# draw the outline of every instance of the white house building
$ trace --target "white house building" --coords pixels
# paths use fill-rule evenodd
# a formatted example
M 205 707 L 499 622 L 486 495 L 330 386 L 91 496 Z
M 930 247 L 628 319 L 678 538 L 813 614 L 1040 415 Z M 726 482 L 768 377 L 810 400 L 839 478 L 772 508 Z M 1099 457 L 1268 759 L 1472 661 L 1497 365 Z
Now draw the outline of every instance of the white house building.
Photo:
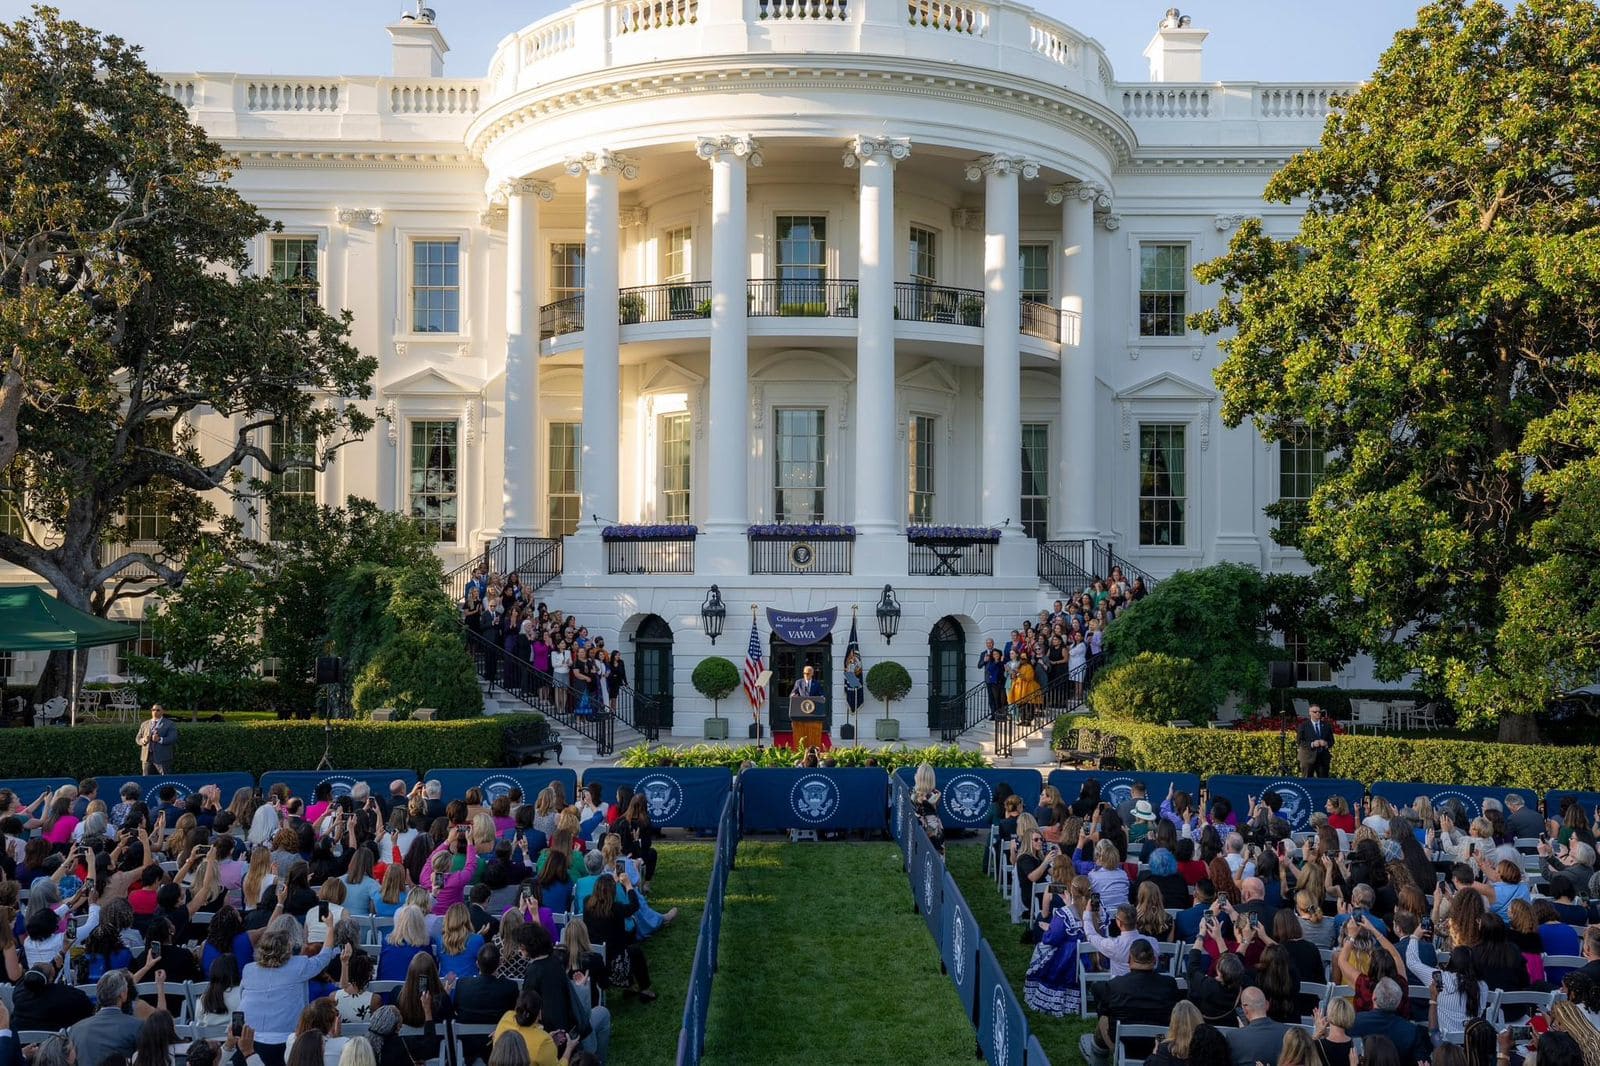
M 1214 299 L 1190 271 L 1223 250 L 1240 220 L 1259 216 L 1275 236 L 1296 231 L 1298 211 L 1260 201 L 1265 180 L 1293 154 L 1315 143 L 1339 85 L 1202 81 L 1202 30 L 1170 11 L 1147 48 L 1148 79 L 1119 80 L 1099 43 L 1012 0 L 586 0 L 504 37 L 487 72 L 445 77 L 446 37 L 426 10 L 392 25 L 391 77 L 166 73 L 169 92 L 240 161 L 235 184 L 284 230 L 258 239 L 260 269 L 300 278 L 327 308 L 353 311 L 355 343 L 381 360 L 372 405 L 378 429 L 292 488 L 330 504 L 355 493 L 417 517 L 436 535 L 447 570 L 494 552 L 537 579 L 538 598 L 575 615 L 627 655 L 634 688 L 656 698 L 672 735 L 699 736 L 707 710 L 687 679 L 708 653 L 743 662 L 753 609 L 840 612 L 830 639 L 802 648 L 774 638 L 763 610 L 759 638 L 782 693 L 802 660 L 819 666 L 834 700 L 853 607 L 867 664 L 896 658 L 916 682 L 897 714 L 906 737 L 927 737 L 933 708 L 977 683 L 976 650 L 1114 562 L 1155 575 L 1226 559 L 1274 569 L 1304 564 L 1273 542 L 1264 505 L 1309 491 L 1322 457 L 1311 447 L 1281 448 L 1219 423 L 1215 341 L 1187 330 L 1184 316 Z M 997 544 L 909 544 L 906 530 L 925 525 L 998 528 Z M 695 525 L 697 537 L 607 541 L 605 526 Z M 713 584 L 726 608 L 725 633 L 713 644 L 701 610 Z M 876 618 L 887 585 L 902 611 L 891 644 Z M 758 528 L 778 524 L 851 526 L 853 535 Z M 1301 663 L 1303 679 L 1325 680 L 1319 664 Z

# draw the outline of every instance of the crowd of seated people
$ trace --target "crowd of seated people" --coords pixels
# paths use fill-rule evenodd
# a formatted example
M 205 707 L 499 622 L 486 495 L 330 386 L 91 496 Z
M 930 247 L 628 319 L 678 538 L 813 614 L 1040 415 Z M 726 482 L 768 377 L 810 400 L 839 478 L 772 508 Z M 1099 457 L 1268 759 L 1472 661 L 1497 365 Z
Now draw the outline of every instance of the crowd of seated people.
M 479 656 L 490 680 L 500 679 L 507 688 L 527 691 L 560 712 L 587 716 L 615 709 L 619 692 L 628 682 L 626 662 L 620 650 L 608 649 L 604 636 L 592 635 L 577 619 L 526 596 L 516 573 L 495 576 L 480 566 L 467 582 L 461 608 L 463 625 L 481 637 L 500 654 Z
M 987 638 L 975 665 L 987 690 L 991 714 L 1031 721 L 1047 707 L 1063 707 L 1069 698 L 1080 698 L 1102 652 L 1105 629 L 1119 613 L 1147 594 L 1141 578 L 1128 583 L 1119 567 L 1113 569 L 1108 579 L 1094 578 L 1089 588 L 1070 600 L 1056 600 L 1051 608 L 1039 611 L 1037 618 L 1025 620 L 1001 644 Z
M 1302 832 L 1291 832 L 1278 795 L 1250 796 L 1244 806 L 1172 789 L 1157 802 L 1138 781 L 1119 804 L 1102 797 L 1098 782 L 1089 778 L 1071 801 L 1047 786 L 1033 811 L 999 785 L 989 854 L 1001 888 L 1034 951 L 1022 991 L 1030 1009 L 1053 1015 L 1098 1015 L 1098 1028 L 1082 1040 L 1081 1051 L 1091 1066 L 1109 1064 L 1121 1039 L 1130 1058 L 1152 1056 L 1164 1066 L 1229 1061 L 1239 1066 L 1345 1066 L 1345 1062 L 1499 1066 L 1565 1061 L 1571 1044 L 1571 1066 L 1600 1066 L 1600 911 L 1590 901 L 1600 889 L 1594 866 L 1597 823 L 1581 805 L 1569 801 L 1547 821 L 1514 795 L 1484 802 L 1481 816 L 1470 819 L 1455 801 L 1436 808 L 1425 797 L 1400 810 L 1379 797 L 1355 806 L 1335 796 Z M 1120 1039 L 1117 1026 L 1162 1026 L 1165 1036 L 1138 1029 Z
M 612 1028 L 606 994 L 654 1001 L 644 942 L 678 913 L 657 913 L 648 899 L 659 856 L 647 804 L 624 786 L 609 802 L 595 783 L 569 798 L 558 782 L 527 803 L 518 789 L 487 801 L 477 788 L 449 799 L 435 780 L 377 795 L 364 783 L 338 797 L 324 784 L 311 796 L 292 796 L 285 786 L 239 790 L 226 802 L 214 786 L 182 799 L 170 785 L 151 798 L 130 782 L 108 803 L 91 778 L 26 803 L 0 788 L 0 1011 L 0 1027 L 27 1036 L 35 1063 L 80 1066 L 171 1066 L 176 1055 L 197 1066 L 408 1066 L 440 1059 L 456 1026 L 484 1027 L 462 1039 L 471 1056 L 499 1065 L 605 1062 Z

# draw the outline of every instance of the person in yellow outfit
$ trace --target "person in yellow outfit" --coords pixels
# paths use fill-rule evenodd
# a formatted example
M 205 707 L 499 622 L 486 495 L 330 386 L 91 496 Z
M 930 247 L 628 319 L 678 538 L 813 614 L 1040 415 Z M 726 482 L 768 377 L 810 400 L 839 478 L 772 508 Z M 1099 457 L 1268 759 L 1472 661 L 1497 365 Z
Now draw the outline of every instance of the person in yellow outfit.
M 1024 652 L 1020 655 L 1020 662 L 1012 683 L 1009 701 L 1024 722 L 1030 721 L 1041 702 L 1042 693 L 1033 664 L 1028 653 Z
M 496 1046 L 505 1034 L 517 1034 L 526 1045 L 526 1062 L 533 1066 L 557 1066 L 568 1059 L 578 1041 L 568 1040 L 567 1054 L 558 1057 L 554 1040 L 542 1026 L 543 999 L 535 989 L 525 987 L 519 994 L 515 1007 L 503 1015 L 491 1038 L 491 1047 Z M 491 1062 L 496 1057 L 491 1050 Z

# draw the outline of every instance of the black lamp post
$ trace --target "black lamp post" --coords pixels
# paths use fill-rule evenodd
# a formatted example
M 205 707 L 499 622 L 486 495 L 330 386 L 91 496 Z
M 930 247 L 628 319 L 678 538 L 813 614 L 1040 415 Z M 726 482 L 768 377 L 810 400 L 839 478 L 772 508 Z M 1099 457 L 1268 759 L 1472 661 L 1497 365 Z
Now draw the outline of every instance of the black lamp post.
M 876 607 L 876 614 L 880 633 L 887 643 L 891 643 L 898 630 L 902 612 L 891 585 L 886 584 L 879 602 Z
M 712 585 L 701 606 L 701 617 L 703 629 L 713 644 L 723 632 L 727 611 L 718 586 Z

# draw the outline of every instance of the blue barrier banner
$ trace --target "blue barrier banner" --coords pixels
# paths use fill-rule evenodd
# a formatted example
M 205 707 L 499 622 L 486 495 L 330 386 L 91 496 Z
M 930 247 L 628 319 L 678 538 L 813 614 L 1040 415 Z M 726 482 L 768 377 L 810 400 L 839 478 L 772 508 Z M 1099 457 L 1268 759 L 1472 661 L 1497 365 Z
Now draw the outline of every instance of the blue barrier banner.
M 1092 778 L 1100 783 L 1102 799 L 1116 806 L 1127 800 L 1135 781 L 1144 783 L 1152 806 L 1158 810 L 1167 793 L 1169 785 L 1181 791 L 1186 791 L 1197 806 L 1200 780 L 1195 774 L 1177 774 L 1114 770 L 1110 772 L 1055 770 L 1048 775 L 1047 784 L 1056 788 L 1069 807 L 1080 795 L 1084 782 Z
M 1026 1058 L 1026 1066 L 1049 1066 L 1049 1061 L 1036 1036 L 1030 1034 L 1027 1045 Z
M 910 812 L 910 804 L 909 791 L 898 778 L 891 778 L 890 785 L 891 802 L 890 827 L 892 836 L 902 854 L 903 864 L 906 857 L 908 845 L 908 819 Z
M 1022 1066 L 1029 1033 L 1021 1007 L 1011 989 L 1008 978 L 1000 967 L 988 943 L 984 941 L 979 945 L 978 970 L 978 1045 L 988 1066 Z
M 1030 812 L 1036 805 L 1041 788 L 1041 780 L 1037 771 L 1030 770 L 935 768 L 936 786 L 941 794 L 940 816 L 946 828 L 984 829 L 990 824 L 987 817 L 996 786 L 1004 782 L 1021 798 Z M 895 774 L 910 788 L 914 783 L 915 767 L 903 767 Z
M 42 794 L 51 793 L 64 785 L 78 785 L 78 779 L 62 777 L 19 778 L 0 781 L 0 788 L 9 789 L 23 806 L 31 804 Z M 115 788 L 102 783 L 99 790 L 99 797 L 107 801 L 108 807 L 114 803 L 117 793 Z
M 1325 811 L 1327 800 L 1335 795 L 1343 796 L 1352 806 L 1361 800 L 1364 790 L 1359 782 L 1343 779 L 1305 779 L 1287 776 L 1283 777 L 1228 775 L 1214 775 L 1206 781 L 1209 798 L 1226 797 L 1232 805 L 1238 821 L 1242 823 L 1248 818 L 1248 801 L 1251 796 L 1259 798 L 1269 791 L 1276 792 L 1283 802 L 1278 814 L 1296 831 L 1307 830 L 1312 814 Z
M 1574 798 L 1583 808 L 1587 817 L 1592 822 L 1597 807 L 1600 807 L 1600 792 L 1561 790 L 1551 790 L 1545 794 L 1545 810 L 1547 818 L 1559 819 L 1562 811 L 1562 801 L 1568 797 Z
M 652 821 L 659 828 L 682 828 L 715 830 L 727 796 L 732 789 L 732 773 L 724 768 L 663 768 L 633 769 L 609 767 L 587 769 L 584 774 L 584 784 L 599 781 L 605 801 L 614 802 L 617 787 L 626 785 L 645 797 Z
M 180 802 L 206 785 L 218 785 L 222 805 L 226 807 L 238 787 L 253 788 L 256 782 L 251 774 L 240 772 L 211 774 L 154 775 L 119 777 L 102 775 L 99 779 L 99 797 L 108 803 L 108 808 L 114 805 L 123 784 L 131 782 L 139 786 L 143 800 L 153 808 L 161 788 L 170 784 L 176 789 Z
M 946 871 L 944 877 L 943 926 L 939 940 L 942 960 L 969 1020 L 976 1026 L 974 1013 L 978 973 L 978 946 L 982 938 L 980 929 L 969 908 L 950 874 Z
M 260 787 L 264 793 L 277 783 L 285 784 L 293 795 L 309 800 L 318 785 L 325 781 L 330 783 L 335 796 L 348 794 L 357 782 L 366 782 L 375 795 L 386 798 L 389 794 L 391 781 L 402 780 L 409 791 L 418 780 L 414 771 L 398 769 L 354 769 L 352 770 L 270 772 L 261 776 Z
M 912 868 L 912 887 L 918 898 L 918 906 L 936 946 L 942 934 L 943 920 L 942 912 L 945 871 L 943 862 L 938 852 L 924 834 L 918 834 L 923 837 L 919 842 L 919 864 Z
M 424 774 L 424 781 L 437 780 L 441 783 L 442 795 L 447 799 L 462 798 L 470 788 L 479 788 L 483 792 L 486 804 L 504 794 L 513 786 L 521 788 L 525 803 L 533 803 L 543 789 L 556 780 L 562 783 L 569 803 L 574 802 L 579 783 L 575 770 L 559 768 L 550 769 L 534 768 L 465 769 L 433 769 Z
M 744 799 L 742 827 L 744 831 L 880 829 L 884 828 L 887 806 L 887 774 L 882 768 L 859 768 L 819 769 L 755 768 L 740 775 Z
M 1534 791 L 1523 789 L 1499 788 L 1408 782 L 1378 781 L 1371 786 L 1372 795 L 1381 796 L 1397 808 L 1408 807 L 1420 796 L 1426 796 L 1436 808 L 1449 800 L 1459 801 L 1471 819 L 1482 814 L 1482 801 L 1486 798 L 1493 798 L 1503 803 L 1505 796 L 1514 792 L 1522 795 L 1527 805 L 1537 808 L 1538 798 Z

